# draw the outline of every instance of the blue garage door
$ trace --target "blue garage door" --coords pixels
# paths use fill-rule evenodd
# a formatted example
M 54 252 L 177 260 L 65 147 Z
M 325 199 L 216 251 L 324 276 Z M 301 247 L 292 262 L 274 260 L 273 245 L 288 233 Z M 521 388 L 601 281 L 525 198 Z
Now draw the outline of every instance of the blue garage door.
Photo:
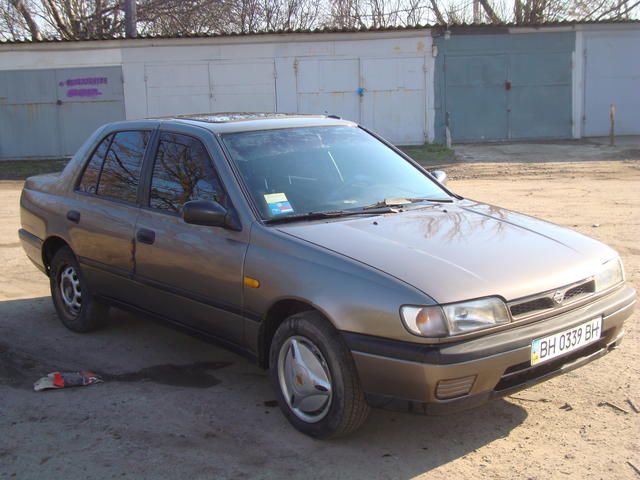
M 39 157 L 59 157 L 72 155 L 90 134 L 100 125 L 125 118 L 122 72 L 121 67 L 99 67 L 91 68 L 8 71 L 0 71 L 0 159 Z
M 569 138 L 572 134 L 572 71 L 571 58 L 574 41 L 573 33 L 553 33 L 478 35 L 456 35 L 455 28 L 452 37 L 447 40 L 441 37 L 434 39 L 439 51 L 436 63 L 436 140 L 445 141 L 445 120 L 448 116 L 452 142 L 492 141 L 518 139 Z

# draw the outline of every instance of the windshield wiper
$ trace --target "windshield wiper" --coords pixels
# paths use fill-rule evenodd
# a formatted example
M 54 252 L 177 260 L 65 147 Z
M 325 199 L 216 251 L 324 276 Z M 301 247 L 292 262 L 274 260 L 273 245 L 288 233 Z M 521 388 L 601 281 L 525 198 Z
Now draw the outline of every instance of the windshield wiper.
M 449 203 L 453 201 L 450 199 L 442 199 L 420 198 L 387 198 L 383 200 L 361 208 L 367 210 L 379 208 L 390 207 L 401 207 L 403 206 L 421 202 Z
M 351 210 L 342 210 L 322 212 L 312 212 L 301 214 L 290 215 L 272 218 L 264 221 L 266 223 L 271 224 L 280 223 L 284 223 L 303 220 L 312 220 L 343 217 L 345 216 L 364 215 L 373 215 L 389 213 L 397 213 L 398 210 L 389 206 L 384 206 L 382 207 L 365 209 Z

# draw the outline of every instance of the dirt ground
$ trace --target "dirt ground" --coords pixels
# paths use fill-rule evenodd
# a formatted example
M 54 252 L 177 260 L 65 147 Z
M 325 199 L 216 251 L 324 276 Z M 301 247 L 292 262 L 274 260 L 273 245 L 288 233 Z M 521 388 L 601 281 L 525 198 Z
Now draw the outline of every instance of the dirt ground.
M 629 402 L 640 408 L 640 339 L 637 313 L 627 322 L 627 336 L 619 350 L 583 368 L 474 411 L 450 417 L 426 417 L 375 410 L 363 429 L 350 437 L 336 441 L 317 442 L 293 431 L 273 403 L 274 396 L 264 373 L 245 359 L 151 321 L 113 310 L 110 326 L 92 335 L 78 335 L 65 330 L 55 316 L 48 293 L 48 280 L 29 264 L 17 241 L 19 182 L 3 182 L 0 191 L 0 478 L 351 478 L 444 479 L 475 478 L 584 479 L 640 478 L 640 418 Z M 640 288 L 640 157 L 607 161 L 526 163 L 454 165 L 450 170 L 452 189 L 463 195 L 528 213 L 572 228 L 611 244 L 623 257 L 629 282 Z M 93 369 L 107 376 L 105 383 L 85 388 L 36 393 L 30 387 L 39 376 L 55 370 Z

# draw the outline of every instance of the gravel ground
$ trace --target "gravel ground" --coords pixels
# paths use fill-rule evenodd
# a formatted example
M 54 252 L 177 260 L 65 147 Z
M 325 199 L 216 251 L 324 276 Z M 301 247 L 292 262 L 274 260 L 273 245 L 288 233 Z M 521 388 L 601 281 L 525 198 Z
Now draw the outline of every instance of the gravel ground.
M 265 373 L 236 355 L 146 319 L 114 310 L 109 327 L 88 336 L 67 332 L 56 319 L 48 293 L 48 280 L 29 263 L 17 242 L 19 182 L 0 182 L 0 427 L 0 478 L 359 478 L 534 478 L 640 479 L 640 418 L 629 402 L 640 408 L 640 335 L 637 312 L 627 323 L 627 336 L 619 350 L 583 368 L 470 412 L 449 417 L 426 417 L 375 410 L 364 427 L 349 438 L 326 442 L 315 441 L 293 431 L 275 406 Z M 640 160 L 629 158 L 615 161 L 563 162 L 455 165 L 451 170 L 451 187 L 460 194 L 535 215 L 591 235 L 612 245 L 623 257 L 629 282 L 640 288 Z M 36 393 L 31 390 L 32 383 L 43 374 L 59 369 L 93 369 L 108 377 L 105 383 L 85 388 Z

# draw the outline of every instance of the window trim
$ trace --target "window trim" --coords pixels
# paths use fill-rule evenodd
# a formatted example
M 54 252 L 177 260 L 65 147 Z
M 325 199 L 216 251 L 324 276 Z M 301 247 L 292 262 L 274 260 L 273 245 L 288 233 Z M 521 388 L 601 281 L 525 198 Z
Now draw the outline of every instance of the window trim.
M 145 165 L 145 172 L 147 175 L 144 180 L 145 183 L 139 205 L 141 209 L 159 214 L 167 215 L 181 218 L 181 212 L 175 212 L 151 207 L 150 200 L 154 170 L 162 134 L 176 135 L 180 135 L 199 142 L 206 154 L 210 165 L 227 200 L 227 205 L 222 205 L 230 211 L 233 210 L 233 205 L 229 196 L 228 191 L 219 173 L 212 154 L 203 139 L 193 134 L 174 130 L 162 129 L 158 129 L 153 144 L 153 153 L 150 157 Z
M 151 128 L 123 128 L 110 131 L 99 140 L 91 151 L 91 153 L 85 157 L 83 167 L 75 182 L 73 192 L 77 194 L 129 206 L 140 206 L 140 198 L 141 186 L 144 179 L 143 175 L 145 166 L 146 157 L 152 146 L 158 127 Z M 98 194 L 99 181 L 101 177 L 106 157 L 111 148 L 113 141 L 118 133 L 124 132 L 147 132 L 151 135 L 142 156 L 140 172 L 136 195 L 136 201 L 132 202 L 126 200 L 113 197 L 107 197 Z M 110 136 L 112 136 L 102 162 L 96 186 L 96 192 L 94 193 L 80 191 L 79 186 L 86 170 L 95 153 L 103 141 Z
M 113 139 L 115 136 L 114 132 L 110 132 L 99 140 L 91 151 L 89 155 L 85 158 L 83 166 L 81 172 L 78 176 L 75 183 L 74 189 L 77 193 L 81 193 L 91 195 L 96 195 L 96 193 L 84 192 L 80 190 L 80 185 L 82 182 L 85 173 L 92 160 L 98 149 L 104 140 L 111 136 L 113 136 L 108 143 L 105 155 L 102 159 L 98 173 L 98 177 L 96 181 L 96 191 L 97 193 L 97 187 L 104 164 L 104 161 L 113 141 Z

